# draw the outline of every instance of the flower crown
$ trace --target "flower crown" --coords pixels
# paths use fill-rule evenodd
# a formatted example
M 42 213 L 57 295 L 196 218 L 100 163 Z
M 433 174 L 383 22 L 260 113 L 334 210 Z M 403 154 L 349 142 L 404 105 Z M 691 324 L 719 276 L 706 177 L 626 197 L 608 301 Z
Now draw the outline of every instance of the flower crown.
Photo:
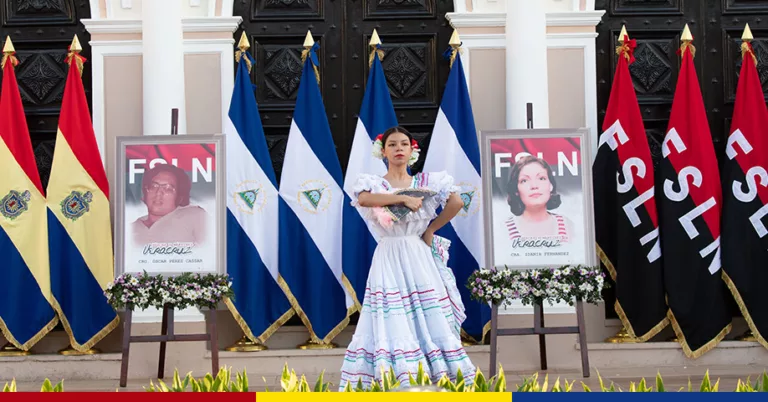
M 383 148 L 383 134 L 379 134 L 376 138 L 372 145 L 372 154 L 375 158 L 383 160 L 384 159 Z M 415 139 L 411 139 L 411 146 L 413 151 L 407 165 L 412 166 L 418 161 L 420 153 L 420 149 L 418 144 Z

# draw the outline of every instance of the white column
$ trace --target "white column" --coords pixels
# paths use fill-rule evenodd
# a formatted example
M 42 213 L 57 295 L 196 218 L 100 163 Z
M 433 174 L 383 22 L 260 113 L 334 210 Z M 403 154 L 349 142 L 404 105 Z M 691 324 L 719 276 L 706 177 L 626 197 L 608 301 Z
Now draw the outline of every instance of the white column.
M 171 116 L 171 109 L 175 108 L 179 109 L 179 134 L 186 134 L 184 63 L 182 18 L 182 0 L 143 0 L 142 5 L 143 86 L 143 129 L 145 135 L 157 135 L 170 134 Z
M 526 128 L 526 103 L 533 103 L 534 121 L 534 128 L 549 128 L 547 44 L 545 2 L 540 0 L 506 0 L 506 40 L 507 44 L 506 59 L 506 98 L 507 104 L 506 123 L 507 129 L 517 129 Z

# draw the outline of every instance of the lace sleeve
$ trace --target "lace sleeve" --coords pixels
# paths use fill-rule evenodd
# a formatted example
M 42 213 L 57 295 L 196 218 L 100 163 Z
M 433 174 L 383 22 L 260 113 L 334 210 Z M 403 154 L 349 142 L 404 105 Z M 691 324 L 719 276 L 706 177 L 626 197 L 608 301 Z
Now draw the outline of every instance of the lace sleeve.
M 451 193 L 459 193 L 462 189 L 454 184 L 454 178 L 445 171 L 435 172 L 429 173 L 429 188 L 438 193 L 437 198 L 440 203 L 441 207 L 444 207 Z

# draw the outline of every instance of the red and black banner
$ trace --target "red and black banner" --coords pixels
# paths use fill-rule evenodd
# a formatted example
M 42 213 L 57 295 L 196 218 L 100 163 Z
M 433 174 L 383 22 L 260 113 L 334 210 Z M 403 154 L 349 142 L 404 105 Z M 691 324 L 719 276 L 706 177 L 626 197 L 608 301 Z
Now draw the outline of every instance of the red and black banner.
M 768 255 L 768 115 L 761 83 L 756 66 L 756 59 L 749 42 L 742 44 L 743 60 L 738 83 L 731 130 L 726 147 L 726 157 L 723 168 L 723 193 L 722 246 L 723 276 L 753 334 L 763 346 L 768 347 L 763 334 L 768 334 L 768 293 L 765 288 L 768 281 L 768 270 L 765 266 Z
M 671 112 L 667 134 L 662 144 L 662 159 L 657 176 L 657 202 L 662 244 L 662 255 L 665 285 L 672 324 L 685 353 L 690 358 L 698 357 L 716 346 L 731 329 L 731 315 L 729 309 L 729 293 L 721 277 L 720 224 L 722 201 L 720 175 L 700 88 L 693 61 L 694 48 L 687 40 L 681 48 L 682 62 Z
M 601 262 L 614 282 L 616 297 L 615 309 L 628 333 L 642 341 L 647 341 L 663 329 L 668 323 L 664 287 L 659 231 L 654 186 L 654 168 L 640 110 L 628 66 L 633 59 L 634 41 L 625 36 L 623 45 L 617 49 L 619 57 L 595 162 L 593 166 L 593 179 L 595 204 L 596 239 Z

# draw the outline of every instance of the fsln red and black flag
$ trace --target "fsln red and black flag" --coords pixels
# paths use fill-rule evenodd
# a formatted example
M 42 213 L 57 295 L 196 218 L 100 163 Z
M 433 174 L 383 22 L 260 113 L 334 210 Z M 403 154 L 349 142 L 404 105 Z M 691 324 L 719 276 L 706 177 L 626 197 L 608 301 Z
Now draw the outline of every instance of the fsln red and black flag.
M 631 336 L 645 342 L 656 335 L 668 324 L 662 266 L 660 240 L 654 186 L 654 168 L 640 110 L 628 66 L 634 59 L 633 52 L 637 44 L 622 31 L 620 38 L 621 46 L 617 47 L 618 61 L 597 154 L 593 167 L 593 179 L 595 199 L 597 248 L 601 261 L 615 283 L 616 300 L 614 307 L 625 328 Z
M 752 36 L 748 26 L 744 33 L 742 47 L 742 62 L 737 89 L 732 124 L 726 147 L 726 156 L 723 167 L 723 193 L 722 248 L 723 276 L 753 334 L 763 346 L 768 347 L 765 336 L 768 332 L 768 293 L 764 288 L 768 280 L 768 271 L 764 268 L 768 257 L 768 187 L 768 115 L 760 78 L 756 67 L 757 61 L 750 43 Z
M 661 233 L 663 266 L 670 320 L 686 355 L 690 358 L 699 357 L 716 346 L 731 329 L 731 318 L 726 297 L 727 290 L 721 278 L 720 225 L 722 198 L 719 171 L 700 88 L 693 61 L 695 49 L 691 43 L 693 39 L 686 24 L 680 50 L 682 61 L 667 132 L 662 144 L 662 159 L 657 176 L 659 223 Z

